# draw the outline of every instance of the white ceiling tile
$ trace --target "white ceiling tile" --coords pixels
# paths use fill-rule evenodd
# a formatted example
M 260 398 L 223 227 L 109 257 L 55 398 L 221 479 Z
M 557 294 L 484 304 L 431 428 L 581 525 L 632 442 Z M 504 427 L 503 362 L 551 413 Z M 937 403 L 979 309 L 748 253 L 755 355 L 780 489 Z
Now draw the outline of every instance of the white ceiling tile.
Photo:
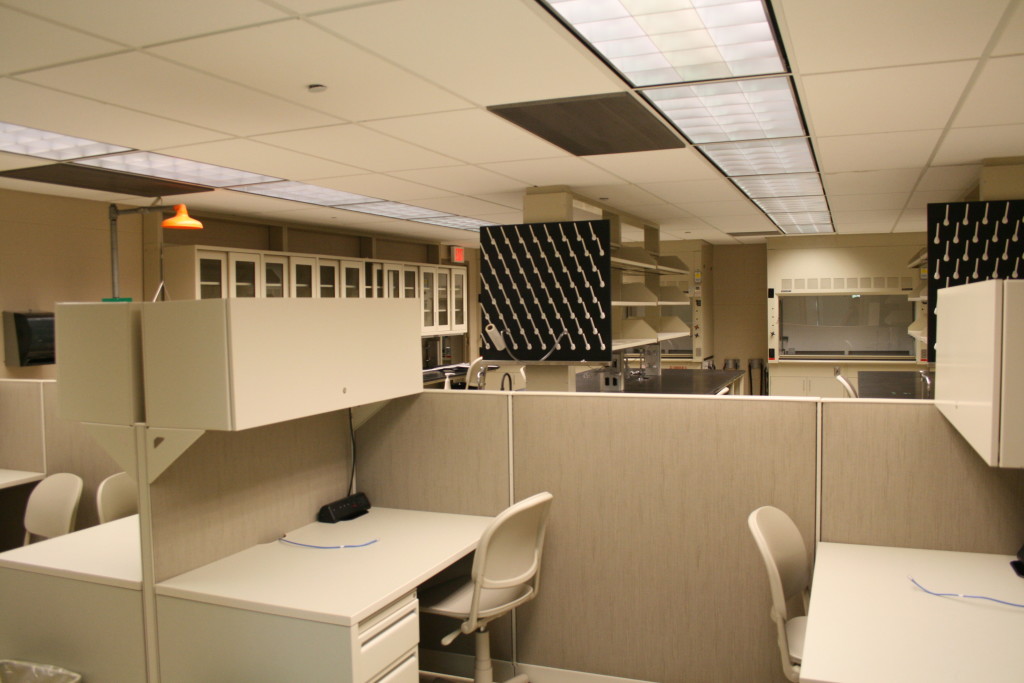
M 452 195 L 447 197 L 433 198 L 425 198 L 415 202 L 417 206 L 462 216 L 477 217 L 506 212 L 504 207 L 472 197 L 457 195 Z
M 47 88 L 11 79 L 0 79 L 0 120 L 17 124 L 137 149 L 152 149 L 165 146 L 190 144 L 224 138 L 222 133 L 119 107 L 104 102 L 63 93 Z
M 5 152 L 0 152 L 0 171 L 35 167 L 44 165 L 53 164 L 52 160 L 33 157 Z
M 10 74 L 123 50 L 122 46 L 4 7 L 0 7 L 0 74 Z
M 106 203 L 120 202 L 138 204 L 140 198 L 136 196 L 74 187 L 9 178 L 0 177 L 0 189 L 46 195 L 77 198 Z
M 1015 124 L 1024 122 L 1024 56 L 1015 56 L 987 60 L 954 122 L 954 127 L 969 127 L 993 125 Z
M 823 2 L 819 0 L 773 0 L 772 5 L 788 39 L 787 52 L 790 59 L 802 73 L 825 72 L 973 58 L 981 57 L 1009 0 L 898 0 L 859 0 L 855 2 Z
M 808 124 L 814 134 L 819 136 L 932 129 L 939 129 L 946 126 L 975 65 L 973 61 L 807 76 L 803 78 L 804 102 L 809 114 Z
M 832 212 L 879 210 L 901 210 L 907 204 L 909 193 L 887 193 L 883 194 L 857 194 L 839 195 L 829 198 L 829 206 Z
M 848 194 L 864 194 L 890 192 L 911 192 L 921 174 L 921 168 L 897 169 L 892 169 L 823 174 L 822 179 L 826 192 L 829 197 Z
M 684 206 L 689 202 L 741 200 L 746 197 L 732 183 L 720 175 L 718 179 L 646 183 L 640 183 L 641 188 L 666 201 Z
M 396 63 L 457 94 L 481 105 L 490 105 L 622 91 L 626 86 L 538 5 L 531 2 L 481 2 L 477 0 L 397 0 L 392 2 L 316 16 L 313 21 L 378 54 L 385 54 Z
M 970 128 L 956 128 L 949 131 L 940 146 L 933 161 L 935 165 L 980 164 L 986 159 L 1024 156 L 1024 124 Z
M 365 5 L 383 2 L 389 2 L 392 0 L 275 0 L 276 4 L 298 13 L 306 14 L 315 13 L 346 8 L 358 5 Z
M 235 135 L 251 135 L 334 123 L 336 119 L 267 95 L 211 77 L 142 53 L 127 53 L 33 72 L 22 76 L 24 80 L 99 101 Z
M 557 158 L 539 159 L 482 164 L 479 166 L 520 181 L 525 185 L 539 187 L 553 185 L 566 185 L 572 187 L 584 185 L 611 184 L 620 181 L 617 177 L 579 157 L 565 156 Z
M 903 212 L 892 232 L 919 232 L 926 233 L 927 229 L 926 223 L 927 219 L 927 211 L 924 209 L 908 209 Z
M 833 211 L 832 216 L 834 225 L 836 229 L 843 232 L 858 231 L 857 226 L 871 225 L 879 229 L 876 230 L 866 230 L 866 232 L 889 232 L 900 216 L 901 210 Z
M 948 203 L 965 201 L 965 193 L 957 190 L 930 190 L 928 191 L 919 191 L 912 194 L 907 205 L 907 209 L 925 209 L 929 203 Z
M 978 184 L 982 168 L 981 164 L 972 164 L 968 165 L 946 166 L 933 166 L 926 171 L 917 186 L 917 191 L 949 190 L 956 191 L 964 194 Z
M 1024 5 L 1016 3 L 1010 17 L 1006 20 L 1002 29 L 1002 34 L 992 52 L 993 56 L 1024 53 Z
M 766 216 L 762 212 L 755 215 L 743 216 L 730 216 L 726 215 L 706 218 L 707 222 L 716 228 L 724 232 L 757 232 L 777 229 L 773 222 Z
M 755 220 L 759 217 L 764 217 L 764 213 L 755 205 L 751 202 L 746 200 L 731 200 L 727 201 L 701 202 L 688 202 L 685 207 L 687 211 L 695 216 L 706 220 L 713 221 L 722 217 L 736 217 L 746 219 Z
M 468 106 L 468 102 L 314 26 L 296 19 L 157 46 L 147 51 L 206 72 L 284 98 L 299 101 L 305 106 L 346 120 L 357 121 L 463 108 Z M 325 92 L 311 93 L 307 87 L 310 83 L 328 86 Z
M 361 170 L 316 157 L 276 147 L 252 140 L 236 138 L 202 144 L 158 149 L 161 153 L 182 158 L 276 177 L 289 180 L 309 181 L 320 178 L 362 173 Z
M 635 206 L 664 203 L 661 199 L 641 188 L 633 185 L 618 183 L 620 184 L 584 186 L 580 188 L 580 194 L 597 199 L 609 205 L 625 209 Z
M 480 199 L 514 210 L 520 213 L 522 212 L 523 203 L 525 192 L 521 189 L 506 192 L 490 193 L 480 193 L 476 195 Z
M 462 110 L 391 119 L 366 123 L 367 127 L 408 142 L 443 153 L 469 163 L 478 164 L 508 161 L 549 158 L 567 158 L 568 152 L 483 109 L 466 109 Z
M 439 188 L 455 193 L 471 195 L 506 192 L 524 192 L 525 188 L 517 181 L 499 175 L 487 170 L 471 166 L 449 167 L 394 172 L 392 175 L 421 184 Z
M 893 231 L 894 224 L 886 221 L 854 223 L 851 222 L 834 223 L 835 233 L 844 234 L 865 234 L 888 233 Z
M 394 201 L 415 203 L 420 199 L 453 196 L 450 192 L 436 188 L 383 174 L 363 174 L 346 176 L 338 178 L 321 178 L 315 184 L 333 189 Z
M 176 0 L 172 3 L 161 0 L 134 0 L 130 2 L 119 0 L 91 0 L 84 2 L 77 0 L 48 0 L 42 3 L 35 0 L 4 0 L 7 4 L 66 25 L 72 25 L 86 32 L 135 47 L 178 39 L 202 33 L 209 33 L 284 18 L 285 13 L 257 0 Z
M 706 180 L 722 177 L 706 159 L 692 148 L 616 154 L 587 156 L 588 161 L 629 182 L 638 183 L 679 180 Z
M 823 137 L 818 140 L 818 161 L 821 169 L 825 174 L 854 171 L 867 171 L 889 169 L 923 168 L 929 160 L 941 130 L 892 133 L 880 133 L 864 135 L 852 135 L 837 137 Z
M 260 136 L 255 138 L 270 144 L 316 156 L 375 172 L 383 172 L 454 165 L 460 163 L 450 158 L 390 137 L 356 124 L 347 124 Z

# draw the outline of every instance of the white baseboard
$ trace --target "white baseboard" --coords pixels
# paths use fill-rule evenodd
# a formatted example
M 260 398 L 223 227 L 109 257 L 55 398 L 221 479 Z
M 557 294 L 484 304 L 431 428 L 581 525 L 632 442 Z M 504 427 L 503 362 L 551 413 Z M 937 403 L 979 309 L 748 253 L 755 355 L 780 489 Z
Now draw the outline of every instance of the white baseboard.
M 495 681 L 504 681 L 518 674 L 528 674 L 531 683 L 649 683 L 649 682 L 611 676 L 525 664 L 517 664 L 514 671 L 512 663 L 494 659 L 493 664 Z M 421 671 L 444 673 L 469 678 L 473 677 L 473 658 L 467 655 L 455 654 L 422 649 L 419 653 Z

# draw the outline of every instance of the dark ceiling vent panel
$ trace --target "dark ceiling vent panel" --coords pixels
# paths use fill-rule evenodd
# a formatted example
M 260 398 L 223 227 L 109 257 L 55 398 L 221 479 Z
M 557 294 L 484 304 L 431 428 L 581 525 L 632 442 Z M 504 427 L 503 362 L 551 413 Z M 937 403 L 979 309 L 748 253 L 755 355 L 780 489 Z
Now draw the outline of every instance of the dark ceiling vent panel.
M 71 164 L 53 164 L 0 172 L 0 176 L 88 189 L 147 197 L 159 197 L 212 191 L 211 187 L 130 174 Z
M 488 110 L 577 156 L 623 153 L 681 148 L 686 145 L 663 121 L 627 92 L 492 106 Z

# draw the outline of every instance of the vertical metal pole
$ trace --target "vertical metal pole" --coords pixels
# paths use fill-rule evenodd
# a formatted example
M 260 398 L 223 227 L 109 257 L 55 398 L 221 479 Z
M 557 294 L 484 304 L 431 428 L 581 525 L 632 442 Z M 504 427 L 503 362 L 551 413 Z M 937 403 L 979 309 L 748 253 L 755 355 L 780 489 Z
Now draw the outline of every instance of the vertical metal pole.
M 120 298 L 119 285 L 119 265 L 118 242 L 117 225 L 118 211 L 116 205 L 110 204 L 109 209 L 111 256 L 112 298 Z

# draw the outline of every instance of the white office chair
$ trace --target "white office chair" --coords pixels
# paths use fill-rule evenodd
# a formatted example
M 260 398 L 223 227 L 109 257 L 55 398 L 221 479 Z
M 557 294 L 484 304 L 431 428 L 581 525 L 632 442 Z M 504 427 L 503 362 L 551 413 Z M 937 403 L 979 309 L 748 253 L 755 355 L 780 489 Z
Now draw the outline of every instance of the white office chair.
M 96 500 L 99 522 L 104 523 L 112 521 L 138 513 L 138 492 L 136 483 L 128 473 L 120 472 L 104 479 L 97 488 Z
M 802 536 L 788 514 L 774 507 L 764 506 L 753 511 L 748 518 L 748 524 L 766 566 L 772 600 L 771 617 L 777 628 L 779 646 L 784 674 L 790 682 L 798 683 L 802 658 L 810 584 L 810 570 L 807 552 Z
M 425 590 L 420 597 L 420 612 L 462 619 L 461 627 L 441 639 L 442 645 L 450 645 L 458 635 L 475 633 L 475 683 L 493 683 L 488 626 L 490 622 L 536 597 L 538 590 L 543 543 L 552 495 L 546 491 L 530 497 L 508 508 L 497 516 L 484 532 L 476 550 L 470 575 Z M 510 679 L 507 683 L 524 683 L 529 679 L 524 674 Z M 462 680 L 457 677 L 440 676 Z
M 69 533 L 74 525 L 83 486 L 82 478 L 70 473 L 56 473 L 45 478 L 37 484 L 29 496 L 24 517 L 24 525 L 26 530 L 24 544 L 29 545 L 33 535 L 45 538 L 49 538 Z

